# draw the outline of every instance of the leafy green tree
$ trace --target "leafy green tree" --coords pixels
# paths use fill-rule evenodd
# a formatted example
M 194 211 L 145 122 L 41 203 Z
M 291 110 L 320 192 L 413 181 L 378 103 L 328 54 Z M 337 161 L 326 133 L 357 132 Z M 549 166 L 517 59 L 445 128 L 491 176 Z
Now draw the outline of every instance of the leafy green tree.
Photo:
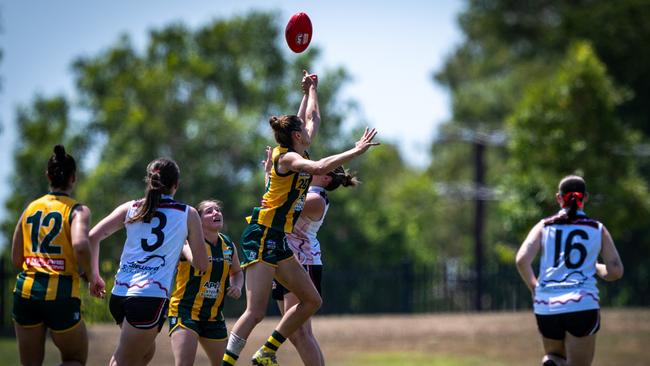
M 592 196 L 587 205 L 589 215 L 605 222 L 616 241 L 626 266 L 626 283 L 636 283 L 635 292 L 647 293 L 647 286 L 638 287 L 643 281 L 637 282 L 645 271 L 641 268 L 650 252 L 648 242 L 637 235 L 647 232 L 646 225 L 639 217 L 646 217 L 650 211 L 647 184 L 640 176 L 633 158 L 628 157 L 629 147 L 638 141 L 638 136 L 623 126 L 615 112 L 618 105 L 623 102 L 624 93 L 615 87 L 604 66 L 588 43 L 581 42 L 572 46 L 557 71 L 529 88 L 522 101 L 508 121 L 509 145 L 508 174 L 503 183 L 511 198 L 503 203 L 503 215 L 506 219 L 505 226 L 514 236 L 513 241 L 521 241 L 536 221 L 558 210 L 555 195 L 559 180 L 567 174 L 579 174 L 585 177 Z M 638 294 L 631 295 L 629 287 L 618 287 L 615 303 L 638 303 Z

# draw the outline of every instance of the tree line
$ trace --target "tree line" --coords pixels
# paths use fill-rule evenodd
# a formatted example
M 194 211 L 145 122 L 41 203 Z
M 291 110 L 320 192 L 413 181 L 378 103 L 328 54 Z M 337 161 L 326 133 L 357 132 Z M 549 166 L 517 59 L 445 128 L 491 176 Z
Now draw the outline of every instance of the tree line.
M 650 250 L 650 228 L 645 224 L 650 208 L 647 182 L 650 175 L 650 160 L 642 153 L 650 131 L 650 106 L 645 101 L 650 90 L 649 51 L 643 46 L 650 32 L 650 2 L 640 0 L 524 2 L 471 0 L 457 20 L 466 37 L 447 58 L 432 79 L 446 87 L 452 95 L 452 119 L 443 123 L 431 142 L 431 164 L 424 169 L 414 168 L 399 153 L 398 144 L 383 140 L 381 148 L 348 166 L 364 181 L 359 189 L 336 191 L 335 202 L 320 235 L 328 270 L 382 271 L 406 260 L 422 267 L 451 261 L 469 265 L 474 262 L 473 213 L 477 191 L 489 190 L 485 208 L 485 261 L 487 266 L 513 266 L 514 253 L 530 227 L 557 209 L 553 199 L 560 177 L 573 173 L 585 176 L 592 198 L 586 207 L 588 214 L 608 224 L 626 267 L 626 277 L 605 291 L 617 305 L 647 305 L 650 301 L 647 261 Z M 162 155 L 174 158 L 181 167 L 181 187 L 176 198 L 193 205 L 208 197 L 223 200 L 227 233 L 237 239 L 245 224 L 243 219 L 258 202 L 263 189 L 263 174 L 260 164 L 266 145 L 273 143 L 267 120 L 271 114 L 294 114 L 300 100 L 300 69 L 312 70 L 320 52 L 316 46 L 297 57 L 286 58 L 277 13 L 256 12 L 215 20 L 193 30 L 178 22 L 150 32 L 146 48 L 137 49 L 126 34 L 99 53 L 73 60 L 76 97 L 39 95 L 17 112 L 12 192 L 5 204 L 8 214 L 1 226 L 5 244 L 9 244 L 15 223 L 26 203 L 48 190 L 43 173 L 52 145 L 62 143 L 81 163 L 75 196 L 93 210 L 93 224 L 117 204 L 142 195 L 142 180 L 147 162 Z M 319 96 L 324 123 L 311 155 L 317 158 L 351 145 L 364 122 L 353 100 L 343 100 L 339 92 L 350 80 L 344 68 L 336 66 L 320 71 Z M 505 136 L 502 144 L 485 147 L 486 187 L 472 187 L 472 145 L 448 138 L 464 131 Z M 124 238 L 117 237 L 102 244 L 103 272 L 108 279 L 114 274 Z M 343 121 L 357 127 L 344 130 Z M 457 193 L 468 186 L 471 194 Z

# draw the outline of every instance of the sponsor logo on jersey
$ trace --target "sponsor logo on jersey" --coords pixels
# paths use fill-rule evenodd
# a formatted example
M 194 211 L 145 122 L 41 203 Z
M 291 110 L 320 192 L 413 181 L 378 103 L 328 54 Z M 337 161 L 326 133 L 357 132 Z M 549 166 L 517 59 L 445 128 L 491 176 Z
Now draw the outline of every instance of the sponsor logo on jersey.
M 233 253 L 232 249 L 228 248 L 223 251 L 223 260 L 229 263 L 230 264 L 232 264 L 232 257 Z
M 40 257 L 34 257 L 30 256 L 25 258 L 26 265 L 36 268 L 48 268 L 57 271 L 65 271 L 65 259 L 46 258 Z
M 219 291 L 219 283 L 217 282 L 206 281 L 203 285 L 204 291 L 199 295 L 205 298 L 207 298 L 214 299 L 218 297 Z
M 165 266 L 166 263 L 165 256 L 157 255 L 150 255 L 140 260 L 128 262 L 120 267 L 120 271 L 128 273 L 140 273 L 142 272 L 153 273 L 157 272 L 160 268 Z

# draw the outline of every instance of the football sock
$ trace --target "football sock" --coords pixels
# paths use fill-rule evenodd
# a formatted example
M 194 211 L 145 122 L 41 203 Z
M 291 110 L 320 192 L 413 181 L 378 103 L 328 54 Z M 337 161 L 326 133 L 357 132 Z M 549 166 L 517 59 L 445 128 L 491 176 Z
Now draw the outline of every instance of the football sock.
M 246 340 L 241 338 L 236 334 L 231 332 L 225 352 L 223 357 L 222 366 L 234 366 L 238 358 L 246 343 Z
M 269 353 L 275 353 L 277 350 L 282 344 L 286 339 L 283 335 L 282 335 L 276 330 L 274 330 L 272 334 L 268 339 L 264 345 L 262 346 L 262 350 Z

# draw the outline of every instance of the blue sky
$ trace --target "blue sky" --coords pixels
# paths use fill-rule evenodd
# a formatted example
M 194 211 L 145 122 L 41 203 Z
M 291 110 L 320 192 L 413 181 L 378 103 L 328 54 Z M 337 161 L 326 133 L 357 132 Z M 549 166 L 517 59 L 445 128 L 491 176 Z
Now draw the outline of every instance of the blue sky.
M 450 118 L 450 101 L 447 92 L 433 82 L 432 74 L 439 69 L 448 55 L 463 40 L 457 24 L 457 15 L 464 7 L 464 2 L 459 0 L 432 1 L 406 0 L 389 2 L 359 1 L 228 0 L 111 0 L 0 0 L 1 31 L 0 44 L 4 54 L 0 66 L 2 85 L 0 92 L 0 118 L 3 128 L 0 138 L 0 155 L 3 159 L 0 169 L 0 203 L 6 198 L 15 139 L 14 126 L 15 110 L 18 105 L 28 105 L 36 94 L 48 96 L 63 94 L 74 98 L 74 82 L 70 67 L 72 60 L 83 55 L 93 55 L 113 44 L 120 34 L 127 33 L 138 47 L 146 43 L 148 30 L 161 27 L 173 21 L 180 21 L 192 27 L 197 27 L 213 19 L 244 13 L 251 9 L 279 10 L 284 24 L 297 10 L 309 13 L 314 28 L 313 41 L 322 50 L 321 69 L 343 65 L 354 78 L 344 91 L 344 96 L 357 100 L 364 116 L 371 126 L 378 128 L 381 139 L 399 142 L 402 151 L 413 166 L 425 166 L 429 160 L 427 149 L 435 133 L 438 124 Z M 0 220 L 5 208 L 0 206 Z M 322 70 L 309 70 L 316 73 Z

